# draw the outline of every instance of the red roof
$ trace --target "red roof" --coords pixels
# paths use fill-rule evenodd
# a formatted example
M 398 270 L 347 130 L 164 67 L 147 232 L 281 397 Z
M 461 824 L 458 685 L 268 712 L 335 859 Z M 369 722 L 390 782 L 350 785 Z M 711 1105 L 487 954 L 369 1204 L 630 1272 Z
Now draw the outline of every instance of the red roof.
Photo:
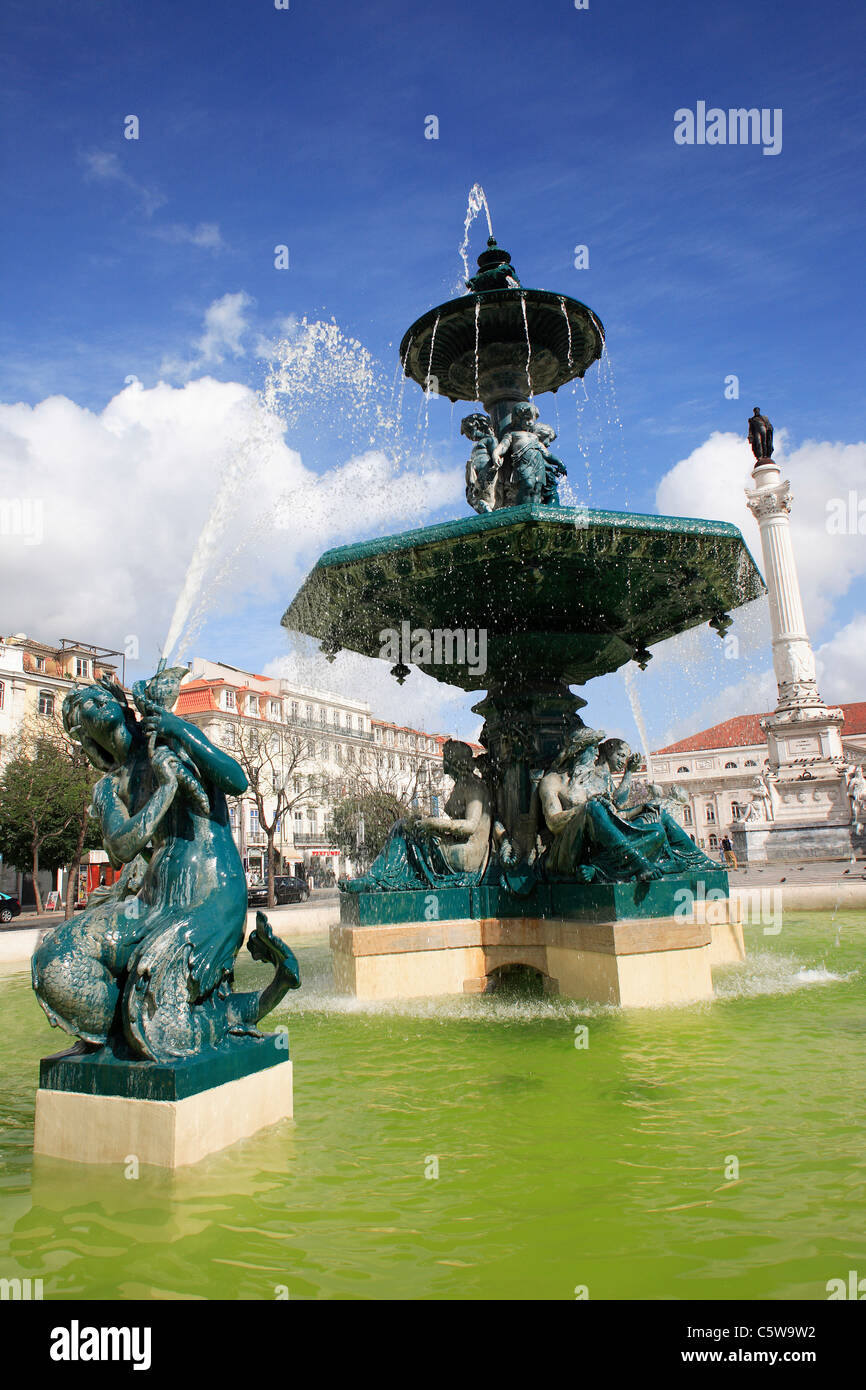
M 705 750 L 760 746 L 766 743 L 766 736 L 760 726 L 761 719 L 769 717 L 770 711 L 763 714 L 750 714 L 738 716 L 672 744 L 656 750 L 654 756 L 662 754 L 695 752 Z M 839 705 L 844 714 L 843 736 L 866 733 L 866 701 Z

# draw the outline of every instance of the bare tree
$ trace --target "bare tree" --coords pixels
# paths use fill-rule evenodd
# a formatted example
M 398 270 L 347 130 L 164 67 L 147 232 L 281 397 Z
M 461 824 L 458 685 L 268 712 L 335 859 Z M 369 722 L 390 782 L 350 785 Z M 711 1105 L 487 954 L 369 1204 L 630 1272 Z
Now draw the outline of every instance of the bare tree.
M 285 817 L 299 807 L 311 805 L 326 797 L 329 789 L 328 780 L 316 765 L 314 741 L 284 727 L 253 719 L 246 719 L 234 724 L 235 740 L 228 748 L 243 769 L 257 810 L 258 823 L 266 838 L 268 907 L 274 907 L 275 845 L 277 832 Z

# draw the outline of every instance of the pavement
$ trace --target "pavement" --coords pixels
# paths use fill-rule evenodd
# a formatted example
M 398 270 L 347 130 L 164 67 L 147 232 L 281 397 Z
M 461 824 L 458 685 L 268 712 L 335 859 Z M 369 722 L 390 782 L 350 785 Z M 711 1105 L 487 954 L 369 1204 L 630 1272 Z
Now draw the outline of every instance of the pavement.
M 866 911 L 866 860 L 859 859 L 852 863 L 820 862 L 793 863 L 768 866 L 750 866 L 728 870 L 732 898 L 742 897 L 745 915 L 755 907 L 754 890 L 777 890 L 781 895 L 782 909 L 809 911 Z M 288 943 L 316 938 L 327 942 L 329 928 L 339 922 L 339 892 L 335 889 L 315 889 L 307 902 L 264 909 L 272 926 Z M 43 934 L 63 921 L 62 912 L 36 914 L 25 910 L 18 918 L 0 928 L 0 965 L 20 966 L 31 957 Z M 247 936 L 255 924 L 256 908 L 248 910 L 246 929 Z

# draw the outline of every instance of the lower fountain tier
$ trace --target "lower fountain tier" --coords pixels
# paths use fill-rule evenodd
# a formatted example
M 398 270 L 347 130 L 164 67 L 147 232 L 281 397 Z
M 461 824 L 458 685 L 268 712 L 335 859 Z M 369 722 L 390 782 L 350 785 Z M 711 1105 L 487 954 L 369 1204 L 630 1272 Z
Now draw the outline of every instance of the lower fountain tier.
M 744 960 L 745 954 L 738 907 L 729 898 L 725 872 L 638 884 L 539 884 L 523 899 L 501 888 L 443 889 L 432 892 L 347 895 L 341 899 L 341 924 L 330 930 L 336 990 L 360 998 L 408 998 L 485 992 L 499 972 L 518 965 L 539 972 L 548 994 L 630 1007 L 687 1003 L 713 997 L 711 968 Z
M 441 681 L 469 690 L 547 680 L 578 684 L 621 668 L 638 652 L 763 595 L 764 585 L 737 527 L 721 522 L 527 504 L 330 550 L 320 558 L 282 619 L 283 625 L 319 639 L 330 654 L 343 647 L 371 657 L 391 657 L 398 648 L 400 664 L 415 665 Z M 471 645 L 483 630 L 485 650 Z M 382 632 L 394 634 L 387 650 Z

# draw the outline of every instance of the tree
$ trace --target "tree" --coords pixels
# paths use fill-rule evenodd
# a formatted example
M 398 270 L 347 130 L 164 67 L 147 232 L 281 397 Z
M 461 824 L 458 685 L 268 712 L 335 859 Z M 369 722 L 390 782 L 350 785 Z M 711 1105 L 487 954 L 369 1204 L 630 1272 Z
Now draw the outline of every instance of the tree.
M 229 744 L 229 750 L 243 769 L 257 810 L 259 824 L 267 839 L 267 879 L 268 907 L 274 907 L 275 845 L 276 835 L 283 818 L 302 805 L 309 805 L 327 795 L 327 780 L 318 770 L 310 771 L 315 765 L 310 741 L 281 727 L 249 719 L 234 725 L 234 742 Z
M 369 789 L 356 791 L 340 799 L 331 810 L 326 832 L 329 839 L 344 855 L 367 867 L 380 852 L 395 821 L 408 814 L 410 805 L 391 793 Z
M 428 814 L 432 809 L 432 797 L 438 793 L 440 773 L 429 759 L 404 753 L 405 769 L 400 768 L 399 755 L 377 747 L 366 762 L 346 767 L 339 784 L 340 798 L 333 806 L 326 832 L 331 842 L 346 855 L 366 867 L 378 856 L 394 822 L 419 809 Z
M 89 807 L 95 774 L 81 750 L 68 740 L 55 723 L 39 729 L 25 727 L 19 737 L 16 749 L 0 776 L 0 854 L 21 871 L 32 873 L 37 912 L 43 910 L 38 878 L 40 868 L 54 870 L 74 863 L 76 870 L 89 835 L 99 841 L 89 817 Z M 70 910 L 70 892 L 68 886 L 66 916 Z

